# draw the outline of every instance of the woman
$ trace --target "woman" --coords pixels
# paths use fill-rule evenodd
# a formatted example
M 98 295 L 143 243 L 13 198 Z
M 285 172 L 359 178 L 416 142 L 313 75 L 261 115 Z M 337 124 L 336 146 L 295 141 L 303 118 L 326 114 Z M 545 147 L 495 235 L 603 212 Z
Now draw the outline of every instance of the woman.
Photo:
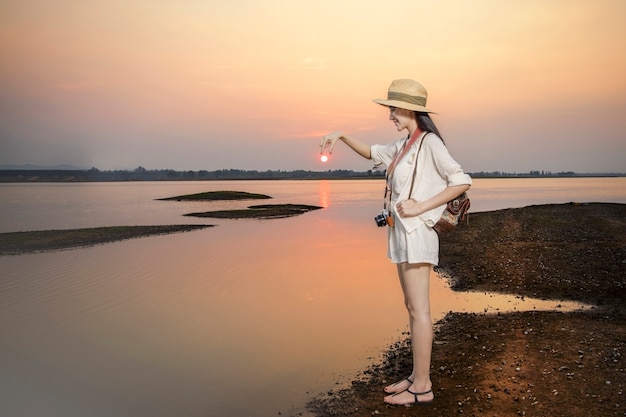
M 324 136 L 321 142 L 321 150 L 328 149 L 331 154 L 338 140 L 342 141 L 361 156 L 387 167 L 387 178 L 384 207 L 387 212 L 388 238 L 388 257 L 396 264 L 399 278 L 409 316 L 413 361 L 413 370 L 406 378 L 385 387 L 384 392 L 388 394 L 384 399 L 386 403 L 399 405 L 428 404 L 434 400 L 430 371 L 433 331 L 430 313 L 429 282 L 431 267 L 438 264 L 439 242 L 437 232 L 432 228 L 441 216 L 447 202 L 462 194 L 471 186 L 471 179 L 450 155 L 435 125 L 428 114 L 433 112 L 426 107 L 427 91 L 422 85 L 412 80 L 403 79 L 393 81 L 389 87 L 387 100 L 377 99 L 373 101 L 389 108 L 391 120 L 399 131 L 408 131 L 408 136 L 387 145 L 369 145 L 337 131 Z

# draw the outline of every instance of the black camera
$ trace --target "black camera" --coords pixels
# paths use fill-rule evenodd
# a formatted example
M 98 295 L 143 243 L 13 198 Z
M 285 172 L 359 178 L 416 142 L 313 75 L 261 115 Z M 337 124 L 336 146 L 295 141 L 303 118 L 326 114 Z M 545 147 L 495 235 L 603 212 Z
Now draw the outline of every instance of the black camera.
M 374 219 L 378 227 L 383 227 L 387 225 L 386 215 L 383 213 L 376 215 Z
M 384 209 L 379 215 L 375 216 L 375 220 L 378 227 L 383 227 L 387 225 L 390 226 L 394 226 L 394 220 L 392 216 L 388 213 L 386 209 Z

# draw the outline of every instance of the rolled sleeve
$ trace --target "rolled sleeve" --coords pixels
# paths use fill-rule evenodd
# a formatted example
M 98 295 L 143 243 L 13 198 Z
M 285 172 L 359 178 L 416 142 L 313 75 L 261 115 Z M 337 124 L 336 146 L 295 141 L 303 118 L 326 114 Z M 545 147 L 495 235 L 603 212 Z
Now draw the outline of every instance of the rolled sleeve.
M 461 171 L 462 172 L 457 172 L 449 176 L 448 177 L 448 185 L 450 186 L 467 185 L 472 185 L 472 181 L 471 177 L 467 174 Z
M 381 165 L 388 167 L 393 160 L 395 156 L 401 148 L 404 141 L 404 138 L 397 141 L 386 145 L 375 144 L 371 146 L 370 149 L 371 158 L 376 166 Z

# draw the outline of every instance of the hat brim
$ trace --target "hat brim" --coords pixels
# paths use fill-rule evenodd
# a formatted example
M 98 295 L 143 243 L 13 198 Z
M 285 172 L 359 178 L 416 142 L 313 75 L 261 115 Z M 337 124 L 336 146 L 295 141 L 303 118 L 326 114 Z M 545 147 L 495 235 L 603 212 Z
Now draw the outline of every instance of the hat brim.
M 396 100 L 375 99 L 372 101 L 386 107 L 393 107 L 405 109 L 420 112 L 437 114 L 435 112 L 423 106 L 402 101 Z

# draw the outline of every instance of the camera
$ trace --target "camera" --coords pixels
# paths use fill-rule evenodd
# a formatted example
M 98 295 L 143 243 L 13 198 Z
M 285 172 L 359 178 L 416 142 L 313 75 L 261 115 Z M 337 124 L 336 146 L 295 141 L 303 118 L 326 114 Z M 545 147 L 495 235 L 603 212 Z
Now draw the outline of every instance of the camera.
M 374 219 L 378 227 L 383 227 L 387 225 L 386 217 L 383 213 L 376 215 Z
M 379 214 L 374 217 L 376 224 L 379 227 L 383 227 L 387 225 L 391 226 L 395 225 L 393 219 L 386 210 L 384 210 Z

